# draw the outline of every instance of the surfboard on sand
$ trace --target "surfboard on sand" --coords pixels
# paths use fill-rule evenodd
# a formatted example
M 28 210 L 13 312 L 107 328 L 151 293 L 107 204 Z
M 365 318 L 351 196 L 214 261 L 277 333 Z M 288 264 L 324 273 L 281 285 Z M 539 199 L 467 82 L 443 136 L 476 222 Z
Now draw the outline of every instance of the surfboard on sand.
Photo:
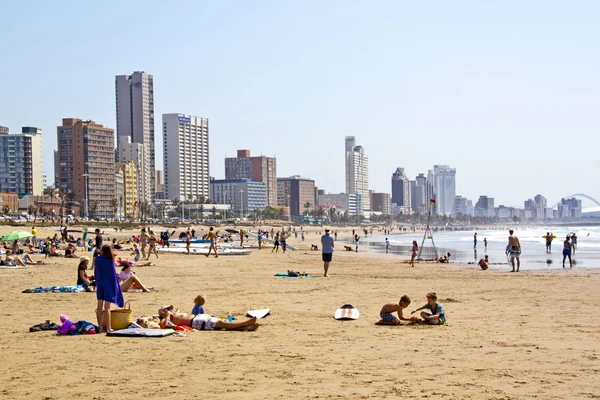
M 257 319 L 261 319 L 265 317 L 270 314 L 270 309 L 268 308 L 264 308 L 266 309 L 249 310 L 247 313 L 247 316 L 250 317 L 256 317 Z
M 334 313 L 334 319 L 339 320 L 354 320 L 358 319 L 360 314 L 358 310 L 353 306 L 349 304 L 346 304 L 342 306 Z

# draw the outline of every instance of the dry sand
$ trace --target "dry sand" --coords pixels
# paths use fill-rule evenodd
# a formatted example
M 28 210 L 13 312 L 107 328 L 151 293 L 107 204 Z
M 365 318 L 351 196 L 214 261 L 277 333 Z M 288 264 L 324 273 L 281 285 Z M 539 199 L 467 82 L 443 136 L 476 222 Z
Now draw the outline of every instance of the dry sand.
M 379 254 L 336 252 L 330 278 L 298 279 L 275 278 L 272 274 L 292 269 L 322 275 L 321 253 L 308 251 L 309 244 L 318 242 L 318 235 L 311 231 L 299 251 L 273 255 L 270 250 L 254 251 L 251 256 L 211 258 L 201 256 L 161 255 L 156 267 L 137 268 L 137 274 L 145 284 L 161 289 L 153 293 L 124 293 L 136 316 L 156 313 L 159 305 L 172 304 L 189 313 L 195 296 L 203 292 L 208 298 L 207 311 L 220 316 L 230 311 L 240 317 L 250 308 L 269 306 L 272 310 L 257 332 L 192 332 L 187 336 L 157 339 L 115 338 L 102 335 L 58 337 L 52 332 L 28 333 L 29 326 L 50 319 L 59 323 L 59 314 L 95 322 L 95 295 L 90 293 L 64 294 L 21 294 L 27 287 L 75 284 L 77 259 L 50 259 L 46 265 L 17 270 L 0 270 L 0 399 L 52 399 L 225 398 L 229 399 L 322 398 L 572 399 L 600 398 L 600 320 L 597 315 L 600 274 L 589 270 L 530 272 L 511 274 L 501 270 L 481 271 L 472 266 L 446 266 L 421 264 L 412 269 L 396 257 Z M 414 326 L 389 327 L 375 326 L 381 306 L 407 293 L 413 300 L 410 310 L 425 304 L 425 293 L 435 290 L 448 315 L 448 325 L 440 327 Z M 359 320 L 351 322 L 334 321 L 331 314 L 343 303 L 352 303 L 362 312 Z M 10 228 L 0 227 L 2 235 Z

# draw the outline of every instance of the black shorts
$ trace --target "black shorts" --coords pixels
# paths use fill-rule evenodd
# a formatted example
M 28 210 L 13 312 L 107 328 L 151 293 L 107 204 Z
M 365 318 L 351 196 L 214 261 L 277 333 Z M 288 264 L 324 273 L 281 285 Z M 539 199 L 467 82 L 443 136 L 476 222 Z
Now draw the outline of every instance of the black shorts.
M 331 253 L 322 253 L 322 261 L 325 262 L 331 262 L 333 254 Z

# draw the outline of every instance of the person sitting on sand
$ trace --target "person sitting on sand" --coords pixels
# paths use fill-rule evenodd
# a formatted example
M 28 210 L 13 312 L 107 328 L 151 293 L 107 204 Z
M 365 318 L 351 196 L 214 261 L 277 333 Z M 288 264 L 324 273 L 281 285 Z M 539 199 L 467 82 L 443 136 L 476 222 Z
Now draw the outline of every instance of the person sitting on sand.
M 256 316 L 245 321 L 237 322 L 226 322 L 218 319 L 207 314 L 193 314 L 181 313 L 177 311 L 173 311 L 173 306 L 171 305 L 159 308 L 160 326 L 164 328 L 173 325 L 189 326 L 193 329 L 200 330 L 213 330 L 220 329 L 229 330 L 252 331 L 256 330 L 260 326 L 256 323 L 257 319 Z
M 319 249 L 318 245 L 312 244 L 311 245 L 311 250 L 314 251 L 318 251 Z
M 87 289 L 90 286 L 95 286 L 96 284 L 93 276 L 87 276 L 87 269 L 89 265 L 90 258 L 86 256 L 80 257 L 80 262 L 78 266 L 77 279 L 77 285 L 82 286 Z
M 380 312 L 381 320 L 376 324 L 381 325 L 401 325 L 401 320 L 410 321 L 418 321 L 417 317 L 404 317 L 402 311 L 410 305 L 411 301 L 407 295 L 403 295 L 398 303 L 388 303 L 383 306 Z M 392 314 L 397 311 L 398 319 Z
M 35 262 L 31 257 L 29 254 L 24 255 L 22 258 L 18 256 L 13 255 L 12 250 L 6 250 L 6 255 L 2 265 L 15 266 L 24 266 L 29 263 L 31 264 L 35 264 Z
M 450 258 L 451 254 L 449 251 L 447 254 L 439 258 L 438 262 L 441 263 L 448 263 L 450 262 Z
M 427 309 L 431 311 L 431 313 L 427 312 L 421 312 L 421 316 L 426 324 L 435 325 L 443 325 L 446 321 L 446 316 L 445 311 L 442 305 L 437 302 L 437 295 L 435 292 L 427 293 L 427 304 L 415 310 L 410 314 L 413 314 L 421 310 Z
M 206 297 L 203 295 L 199 295 L 195 298 L 194 303 L 195 305 L 191 313 L 192 314 L 196 315 L 201 314 L 206 314 L 206 313 L 203 306 L 206 302 Z
M 484 259 L 480 259 L 478 264 L 481 268 L 483 270 L 487 270 L 489 266 L 489 262 L 488 255 L 485 255 Z
M 135 283 L 135 287 L 142 289 L 142 292 L 147 292 L 149 291 L 141 282 L 135 275 L 135 273 L 131 269 L 131 265 L 127 264 L 129 265 L 124 265 L 121 271 L 118 275 L 118 279 L 120 287 L 122 292 L 127 292 Z
M 122 250 L 123 248 L 123 246 L 118 242 L 116 238 L 114 238 L 112 242 L 113 249 L 116 250 Z
M 76 247 L 71 243 L 70 242 L 65 250 L 65 258 L 78 258 L 80 257 L 75 254 L 76 250 Z

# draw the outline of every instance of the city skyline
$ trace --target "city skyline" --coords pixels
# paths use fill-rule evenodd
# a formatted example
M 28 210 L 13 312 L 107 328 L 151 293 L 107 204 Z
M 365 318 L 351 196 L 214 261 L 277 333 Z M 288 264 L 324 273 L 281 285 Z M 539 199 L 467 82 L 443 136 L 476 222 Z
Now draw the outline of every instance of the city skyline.
M 382 2 L 377 9 L 350 2 L 343 9 L 327 3 L 319 7 L 321 15 L 314 15 L 314 2 L 305 4 L 252 6 L 240 4 L 234 9 L 216 5 L 191 5 L 190 11 L 213 17 L 204 27 L 181 23 L 159 27 L 148 43 L 125 51 L 112 44 L 144 26 L 144 20 L 170 9 L 157 3 L 141 10 L 139 20 L 113 15 L 109 6 L 81 4 L 64 11 L 45 3 L 31 9 L 23 4 L 6 5 L 7 28 L 21 33 L 8 42 L 4 52 L 16 61 L 0 65 L 0 85 L 7 94 L 0 102 L 0 124 L 17 133 L 21 126 L 35 126 L 52 133 L 64 116 L 100 121 L 105 127 L 116 129 L 115 75 L 142 69 L 155 76 L 155 116 L 177 111 L 210 117 L 213 137 L 210 168 L 216 178 L 225 176 L 221 159 L 235 153 L 236 148 L 253 148 L 256 153 L 277 155 L 280 177 L 298 174 L 312 178 L 330 193 L 344 192 L 343 156 L 334 150 L 343 136 L 356 135 L 370 154 L 370 190 L 389 193 L 389 172 L 402 165 L 411 179 L 435 164 L 448 164 L 460 171 L 455 193 L 475 201 L 482 192 L 496 199 L 496 204 L 521 207 L 523 199 L 542 192 L 550 205 L 573 193 L 584 193 L 600 199 L 600 189 L 586 186 L 600 162 L 594 150 L 600 142 L 593 110 L 600 83 L 596 75 L 598 55 L 584 50 L 593 46 L 593 12 L 577 11 L 554 2 L 504 5 L 472 3 L 469 8 L 439 4 L 440 12 L 432 16 L 425 7 Z M 106 62 L 77 67 L 58 61 L 64 48 L 91 47 L 107 55 Z M 185 45 L 174 40 L 185 35 L 197 40 L 207 53 L 203 56 L 221 62 L 203 65 L 192 55 L 181 57 Z M 77 35 L 73 35 L 67 22 L 85 17 L 90 23 Z M 403 63 L 384 49 L 396 42 L 411 63 Z M 37 63 L 19 61 L 24 48 L 43 55 Z M 128 22 L 111 31 L 100 23 L 110 16 Z M 54 135 L 43 134 L 43 149 L 56 149 Z M 311 20 L 313 27 L 311 33 L 293 22 L 300 17 Z M 52 179 L 52 156 L 44 153 L 44 172 Z M 157 169 L 162 165 L 162 143 L 155 137 Z M 296 123 L 300 111 L 312 121 L 308 129 Z M 150 45 L 169 43 L 164 54 L 148 51 Z M 227 33 L 220 40 L 206 33 L 219 26 Z M 572 163 L 567 142 L 577 151 L 577 161 Z M 372 56 L 348 64 L 360 52 Z M 180 64 L 164 63 L 171 57 L 179 57 Z M 280 137 L 297 138 L 292 147 Z M 428 20 L 426 36 L 418 26 Z M 562 61 L 561 52 L 569 53 L 569 63 Z M 52 79 L 29 79 L 42 73 Z M 29 30 L 20 31 L 27 15 Z M 362 14 L 360 26 L 349 24 Z M 266 62 L 264 54 L 279 54 Z M 518 43 L 528 52 L 516 53 Z M 558 23 L 565 28 L 558 32 L 552 28 Z M 493 150 L 504 141 L 504 151 Z M 314 47 L 316 38 L 322 38 L 319 48 Z M 247 46 L 255 51 L 240 54 Z M 471 35 L 469 29 L 477 29 L 478 35 Z M 338 22 L 329 27 L 333 15 Z M 327 174 L 320 162 L 326 160 Z

